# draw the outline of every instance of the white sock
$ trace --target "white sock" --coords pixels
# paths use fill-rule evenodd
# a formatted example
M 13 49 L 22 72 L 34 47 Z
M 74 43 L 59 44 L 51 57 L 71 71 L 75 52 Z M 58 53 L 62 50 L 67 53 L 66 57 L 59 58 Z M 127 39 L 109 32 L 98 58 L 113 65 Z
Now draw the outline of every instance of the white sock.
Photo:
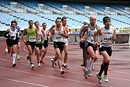
M 60 70 L 61 71 L 63 71 L 62 67 Z
M 65 62 L 64 65 L 67 65 Z
M 90 58 L 91 59 L 90 64 L 90 70 L 92 70 L 92 65 L 94 61 L 95 60 L 93 60 Z
M 89 69 L 89 61 L 91 60 L 87 59 L 87 64 L 85 69 L 86 69 L 87 72 Z
M 16 54 L 13 54 L 13 64 L 15 64 L 15 62 Z
M 64 65 L 64 63 L 65 62 L 61 61 L 61 64 Z

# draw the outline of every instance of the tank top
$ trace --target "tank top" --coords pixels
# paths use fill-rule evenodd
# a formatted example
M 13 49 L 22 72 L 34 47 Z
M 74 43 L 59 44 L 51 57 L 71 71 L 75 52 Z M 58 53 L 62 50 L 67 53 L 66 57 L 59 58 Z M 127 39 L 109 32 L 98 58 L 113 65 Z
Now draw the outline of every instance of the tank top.
M 43 34 L 41 30 L 41 28 L 38 32 L 38 40 L 36 44 L 42 44 L 43 38 Z
M 92 43 L 94 43 L 94 37 L 93 37 L 95 32 L 97 31 L 97 26 L 96 24 L 94 29 L 90 29 L 90 24 L 88 24 L 88 29 L 86 41 Z
M 63 36 L 59 34 L 59 32 L 55 26 L 54 30 L 54 34 L 53 41 L 56 42 L 65 42 L 64 39 L 64 37 Z M 64 32 L 63 31 L 63 28 L 62 26 L 60 31 Z
M 49 30 L 44 30 L 45 36 L 45 40 L 48 40 L 48 36 Z
M 36 32 L 34 26 L 32 30 L 29 29 L 29 26 L 27 29 L 27 33 L 26 37 L 27 41 L 31 42 L 35 42 L 36 38 Z
M 17 36 L 17 29 L 15 28 L 14 32 L 11 27 L 10 29 L 9 36 L 10 41 L 11 40 L 16 40 Z
M 105 27 L 102 27 L 101 30 L 101 35 L 100 39 L 101 37 L 100 44 L 101 46 L 106 47 L 111 47 L 112 45 L 112 37 L 114 32 L 114 28 L 110 27 L 110 29 L 105 29 Z

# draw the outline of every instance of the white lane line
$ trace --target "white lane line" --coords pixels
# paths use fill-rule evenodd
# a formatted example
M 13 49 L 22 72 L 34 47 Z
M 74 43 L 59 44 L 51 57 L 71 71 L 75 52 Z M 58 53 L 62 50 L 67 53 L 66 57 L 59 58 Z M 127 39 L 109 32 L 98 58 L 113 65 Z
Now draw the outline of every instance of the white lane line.
M 0 78 L 1 79 L 6 80 L 14 82 L 26 84 L 35 86 L 42 87 L 48 87 L 50 86 L 40 85 L 42 84 L 37 84 L 29 82 L 25 81 L 27 82 L 23 81 L 12 79 L 1 77 Z
M 75 83 L 79 82 L 77 83 L 82 83 L 92 85 L 97 85 L 95 86 L 99 85 L 99 84 L 88 82 L 76 80 L 70 79 L 61 78 L 53 76 L 42 75 L 40 74 L 36 74 L 24 71 L 11 69 L 10 68 L 0 67 L 0 69 L 4 69 L 12 71 L 19 72 L 26 74 L 34 75 L 37 76 L 50 78 L 55 79 L 66 81 L 77 82 Z M 107 86 L 108 87 L 108 85 L 102 85 L 100 86 L 105 86 L 106 87 Z M 115 86 L 111 86 L 109 87 L 113 87 Z

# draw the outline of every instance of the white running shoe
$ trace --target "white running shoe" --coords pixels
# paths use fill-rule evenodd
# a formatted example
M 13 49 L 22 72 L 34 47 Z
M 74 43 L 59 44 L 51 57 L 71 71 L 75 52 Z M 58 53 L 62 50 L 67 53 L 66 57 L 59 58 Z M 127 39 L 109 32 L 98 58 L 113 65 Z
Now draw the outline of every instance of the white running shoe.
M 97 79 L 99 84 L 101 84 L 101 81 L 102 77 L 98 75 L 100 74 L 98 73 L 96 73 Z
M 55 59 L 51 59 L 52 65 L 52 66 L 55 70 L 57 67 L 57 63 L 53 60 Z
M 88 71 L 88 76 L 91 77 L 92 75 L 91 70 Z
M 104 75 L 104 82 L 108 82 L 108 78 L 107 75 Z
M 37 66 L 40 67 L 41 66 L 40 61 Z
M 27 62 L 28 64 L 30 60 L 27 54 L 26 59 L 27 57 Z
M 34 64 L 31 64 L 31 69 L 35 68 L 34 67 Z
M 84 70 L 84 76 L 87 80 L 88 76 L 88 73 L 84 68 L 83 72 Z
M 17 56 L 17 60 L 20 60 L 20 58 L 21 57 Z
M 5 55 L 8 51 L 8 48 L 7 50 L 6 48 L 4 53 Z

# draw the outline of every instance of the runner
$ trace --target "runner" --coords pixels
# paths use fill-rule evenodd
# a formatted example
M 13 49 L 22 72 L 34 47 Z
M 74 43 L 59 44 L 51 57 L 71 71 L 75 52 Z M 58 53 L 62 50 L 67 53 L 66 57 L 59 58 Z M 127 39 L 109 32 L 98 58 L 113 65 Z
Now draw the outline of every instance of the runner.
M 17 54 L 17 60 L 20 60 L 19 53 L 20 55 L 20 32 L 21 34 L 20 27 L 18 25 L 18 21 L 16 19 L 13 21 L 16 21 L 17 25 L 16 29 L 18 30 L 18 40 L 17 49 L 18 47 Z
M 65 52 L 64 57 L 64 63 L 62 60 L 62 67 L 63 67 L 68 70 L 69 70 L 69 68 L 67 64 L 65 63 L 67 63 L 68 55 L 68 37 L 63 39 L 65 40 L 65 41 L 64 54 Z M 66 17 L 62 17 L 62 25 L 63 27 L 66 31 L 68 34 L 68 29 L 67 28 L 69 27 L 66 26 L 67 22 L 67 18 Z M 62 59 L 62 58 L 61 57 L 61 59 Z
M 116 39 L 116 32 L 114 28 L 110 27 L 111 23 L 111 21 L 110 17 L 107 16 L 103 18 L 103 22 L 105 26 L 101 28 L 101 32 L 100 30 L 101 36 L 100 47 L 99 51 L 100 53 L 103 57 L 103 62 L 100 69 L 99 73 L 96 73 L 96 74 L 99 84 L 101 84 L 101 81 L 102 77 L 101 76 L 104 70 L 104 81 L 107 82 L 108 82 L 107 70 L 110 62 L 110 57 L 112 54 L 112 41 L 115 41 Z M 95 36 L 100 32 L 98 32 L 93 36 Z
M 92 76 L 91 69 L 92 71 L 92 65 L 95 59 L 96 61 L 98 57 L 97 45 L 99 44 L 95 41 L 94 40 L 94 36 L 93 38 L 94 33 L 98 30 L 100 30 L 100 26 L 96 24 L 96 17 L 95 16 L 91 16 L 90 19 L 90 24 L 86 25 L 81 29 L 81 34 L 85 29 L 87 32 L 81 40 L 81 42 L 86 41 L 87 41 L 86 44 L 86 49 L 88 52 L 90 56 L 91 57 L 87 57 L 88 58 L 87 61 L 87 65 L 85 69 L 84 70 L 84 75 L 86 79 L 88 76 Z M 90 58 L 92 59 L 90 62 Z
M 42 52 L 42 44 L 43 44 L 45 39 L 45 35 L 44 30 L 40 29 L 39 26 L 39 22 L 37 20 L 35 23 L 35 26 L 37 30 L 38 36 L 38 40 L 35 47 L 37 53 L 37 57 L 38 67 L 40 67 L 40 59 Z
M 55 22 L 56 24 L 56 25 L 51 31 L 52 36 L 50 37 L 53 37 L 54 47 L 55 52 L 56 56 L 54 60 L 52 60 L 52 67 L 55 68 L 57 68 L 55 66 L 56 60 L 58 62 L 59 68 L 61 72 L 61 74 L 64 74 L 64 72 L 62 68 L 61 62 L 62 54 L 65 44 L 64 41 L 65 43 L 64 37 L 66 37 L 67 39 L 68 35 L 66 31 L 61 24 L 61 19 L 62 18 L 58 17 Z
M 81 64 L 81 66 L 85 66 L 86 64 L 86 57 L 87 59 L 86 53 L 84 48 L 83 50 L 82 46 L 86 43 L 84 42 L 85 43 L 80 43 L 80 47 L 81 47 L 83 51 L 83 64 Z M 84 24 L 81 29 L 86 25 L 88 25 L 88 20 L 86 20 L 85 19 Z M 80 33 L 80 37 L 81 39 L 84 35 L 86 31 L 86 30 L 82 32 L 84 33 Z M 79 31 L 81 32 L 81 30 Z
M 24 42 L 27 46 L 27 48 L 29 52 L 27 59 L 28 62 L 30 60 L 31 69 L 35 68 L 34 67 L 34 65 L 32 61 L 32 56 L 34 51 L 35 45 L 36 41 L 37 43 L 38 38 L 37 29 L 36 30 L 33 26 L 33 22 L 32 20 L 28 21 L 29 25 L 29 27 L 24 29 L 23 34 L 21 34 L 22 38 Z M 26 34 L 26 40 L 23 35 Z
M 40 62 L 43 63 L 45 62 L 43 60 L 48 50 L 48 39 L 50 35 L 49 34 L 49 30 L 46 29 L 46 25 L 47 27 L 46 23 L 43 23 L 42 25 L 44 33 L 45 33 L 45 37 L 44 44 L 43 45 L 45 49 L 43 54 L 42 55 Z
M 16 65 L 15 61 L 16 55 L 16 45 L 18 42 L 17 43 L 18 35 L 17 37 L 18 31 L 16 28 L 17 24 L 15 21 L 11 21 L 11 28 L 7 29 L 5 37 L 6 35 L 7 39 L 6 41 L 8 48 L 7 46 L 9 55 L 11 53 L 10 50 L 11 52 L 11 48 L 12 46 L 12 51 L 13 63 L 12 67 L 15 67 Z

